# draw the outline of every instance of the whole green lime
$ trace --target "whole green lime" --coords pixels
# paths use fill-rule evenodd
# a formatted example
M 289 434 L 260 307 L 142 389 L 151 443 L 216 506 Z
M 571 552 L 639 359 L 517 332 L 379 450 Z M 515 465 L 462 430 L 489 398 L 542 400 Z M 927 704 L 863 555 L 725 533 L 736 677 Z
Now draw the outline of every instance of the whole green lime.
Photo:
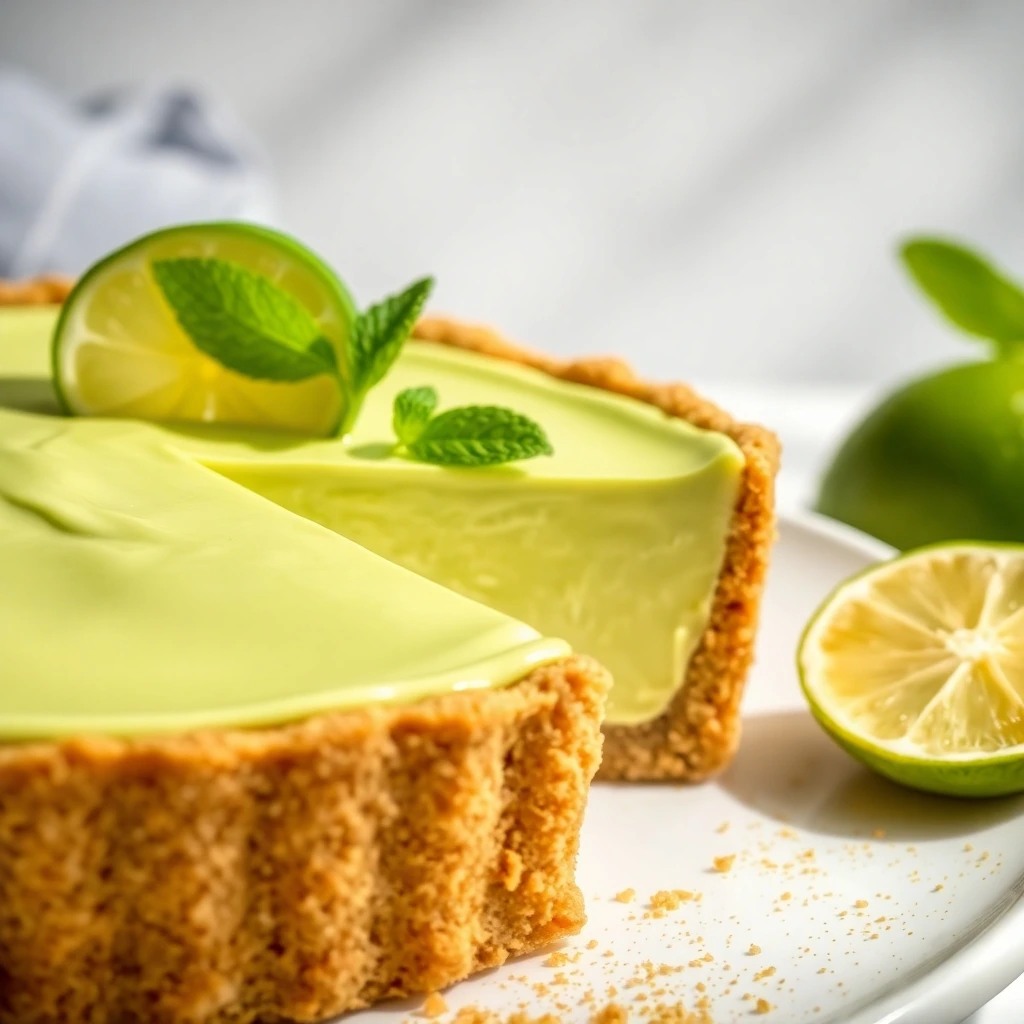
M 900 248 L 901 261 L 917 285 L 952 325 L 985 343 L 991 357 L 986 361 L 957 366 L 910 383 L 889 397 L 856 428 L 841 447 L 823 481 L 817 509 L 903 549 L 949 540 L 1024 541 L 1024 286 L 964 244 L 931 236 L 907 239 Z
M 842 445 L 823 480 L 817 507 L 825 514 L 845 522 L 902 549 L 953 539 L 1024 542 L 1024 362 L 999 357 L 989 361 L 957 366 L 916 381 L 897 391 L 866 417 Z

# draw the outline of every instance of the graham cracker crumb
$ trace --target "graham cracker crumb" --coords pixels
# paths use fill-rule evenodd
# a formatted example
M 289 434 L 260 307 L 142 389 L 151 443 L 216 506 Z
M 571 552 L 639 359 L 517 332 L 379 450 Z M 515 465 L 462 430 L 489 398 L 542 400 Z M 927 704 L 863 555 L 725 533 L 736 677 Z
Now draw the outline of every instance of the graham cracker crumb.
M 524 866 L 521 856 L 517 851 L 507 849 L 502 851 L 500 860 L 499 875 L 501 882 L 509 892 L 515 891 L 519 886 L 523 876 Z
M 491 1011 L 481 1008 L 473 1006 L 459 1008 L 454 1019 L 455 1024 L 499 1024 L 497 1016 Z
M 443 997 L 437 992 L 431 992 L 427 996 L 424 1002 L 422 1012 L 423 1016 L 430 1018 L 436 1018 L 446 1013 L 448 1009 L 447 1004 Z
M 633 902 L 636 894 L 634 888 L 627 888 L 615 894 L 614 899 L 618 902 L 627 904 Z
M 590 1017 L 590 1024 L 627 1024 L 628 1020 L 628 1013 L 626 1009 L 619 1004 L 609 1003 Z
M 713 857 L 713 864 L 715 872 L 724 873 L 731 871 L 736 859 L 736 854 Z
M 676 890 L 659 890 L 650 897 L 650 905 L 657 910 L 676 910 L 681 903 L 691 901 L 696 897 L 688 890 Z

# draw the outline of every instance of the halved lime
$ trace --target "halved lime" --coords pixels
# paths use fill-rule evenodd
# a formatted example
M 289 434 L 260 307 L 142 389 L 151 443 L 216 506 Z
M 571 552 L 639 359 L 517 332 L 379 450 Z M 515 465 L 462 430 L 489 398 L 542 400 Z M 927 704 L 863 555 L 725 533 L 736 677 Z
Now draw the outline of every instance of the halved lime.
M 797 659 L 802 684 L 815 717 L 845 749 L 882 774 L 911 787 L 941 793 L 968 796 L 990 796 L 1024 790 L 1024 547 L 963 542 L 920 549 L 874 568 L 840 586 L 815 614 L 801 641 Z
M 142 237 L 105 258 L 84 275 L 66 301 L 53 340 L 53 377 L 60 400 L 71 414 L 247 425 L 314 435 L 333 434 L 341 418 L 343 400 L 335 380 L 325 375 L 294 384 L 249 379 L 226 368 L 199 350 L 181 328 L 154 279 L 152 265 L 155 260 L 178 257 L 203 257 L 229 260 L 266 277 L 298 299 L 316 319 L 324 334 L 342 353 L 355 316 L 354 305 L 345 288 L 329 267 L 288 235 L 237 221 L 173 227 Z

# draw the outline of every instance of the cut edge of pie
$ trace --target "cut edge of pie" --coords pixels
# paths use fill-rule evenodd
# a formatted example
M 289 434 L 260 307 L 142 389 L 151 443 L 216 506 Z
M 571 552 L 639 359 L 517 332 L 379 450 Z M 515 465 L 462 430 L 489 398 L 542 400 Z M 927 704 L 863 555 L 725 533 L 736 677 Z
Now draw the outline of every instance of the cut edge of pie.
M 604 753 L 597 777 L 606 780 L 659 780 L 702 781 L 726 767 L 735 751 L 740 735 L 740 702 L 753 655 L 760 606 L 771 547 L 775 539 L 774 484 L 781 452 L 776 436 L 762 427 L 739 422 L 685 385 L 648 383 L 638 379 L 628 365 L 616 358 L 588 358 L 566 362 L 512 343 L 491 328 L 442 317 L 421 319 L 414 331 L 414 337 L 530 366 L 561 379 L 587 385 L 635 398 L 698 427 L 728 435 L 742 451 L 745 462 L 707 627 L 668 708 L 654 720 L 634 725 L 605 724 Z

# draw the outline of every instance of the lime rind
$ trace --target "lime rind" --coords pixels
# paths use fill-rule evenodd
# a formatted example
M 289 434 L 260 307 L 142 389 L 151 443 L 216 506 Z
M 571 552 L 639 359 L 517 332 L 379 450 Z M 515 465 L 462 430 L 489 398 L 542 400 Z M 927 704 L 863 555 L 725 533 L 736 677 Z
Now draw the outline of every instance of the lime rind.
M 337 348 L 342 366 L 356 309 L 347 289 L 330 267 L 292 237 L 272 229 L 243 222 L 226 221 L 173 226 L 138 238 L 105 257 L 86 272 L 64 303 L 53 334 L 51 361 L 55 395 L 67 414 L 132 415 L 140 418 L 220 420 L 216 412 L 201 416 L 150 416 L 136 411 L 130 402 L 119 404 L 117 395 L 101 410 L 83 398 L 77 363 L 85 346 L 112 347 L 109 341 L 84 325 L 90 302 L 110 279 L 119 274 L 144 274 L 153 251 L 174 252 L 177 246 L 215 256 L 222 247 L 245 252 L 245 261 L 252 269 L 277 268 L 307 292 L 306 298 L 316 297 L 318 307 L 310 309 Z M 335 434 L 344 414 L 343 400 L 334 383 L 323 378 L 297 385 L 250 382 L 224 371 L 234 388 L 229 401 L 237 412 L 225 420 L 249 426 L 271 426 L 322 435 Z M 170 312 L 160 309 L 164 322 L 159 329 L 162 344 L 179 330 Z M 155 360 L 169 355 L 156 347 L 148 356 L 144 352 L 147 339 L 140 345 L 131 344 L 132 358 Z M 197 364 L 211 362 L 182 334 L 183 348 L 188 350 L 188 360 Z M 134 303 L 132 316 L 138 316 L 144 303 Z
M 814 661 L 819 652 L 820 636 L 829 625 L 834 611 L 870 588 L 871 582 L 900 571 L 915 561 L 929 563 L 937 553 L 944 556 L 989 554 L 1005 569 L 1012 564 L 1024 565 L 1024 545 L 991 542 L 947 541 L 916 549 L 885 563 L 868 568 L 840 584 L 824 600 L 806 626 L 798 644 L 797 667 L 800 684 L 815 719 L 844 750 L 880 774 L 906 786 L 934 793 L 964 797 L 1000 796 L 1024 791 L 1024 743 L 1014 744 L 994 752 L 982 751 L 926 752 L 905 737 L 894 742 L 870 735 L 856 724 L 820 682 L 821 666 Z

